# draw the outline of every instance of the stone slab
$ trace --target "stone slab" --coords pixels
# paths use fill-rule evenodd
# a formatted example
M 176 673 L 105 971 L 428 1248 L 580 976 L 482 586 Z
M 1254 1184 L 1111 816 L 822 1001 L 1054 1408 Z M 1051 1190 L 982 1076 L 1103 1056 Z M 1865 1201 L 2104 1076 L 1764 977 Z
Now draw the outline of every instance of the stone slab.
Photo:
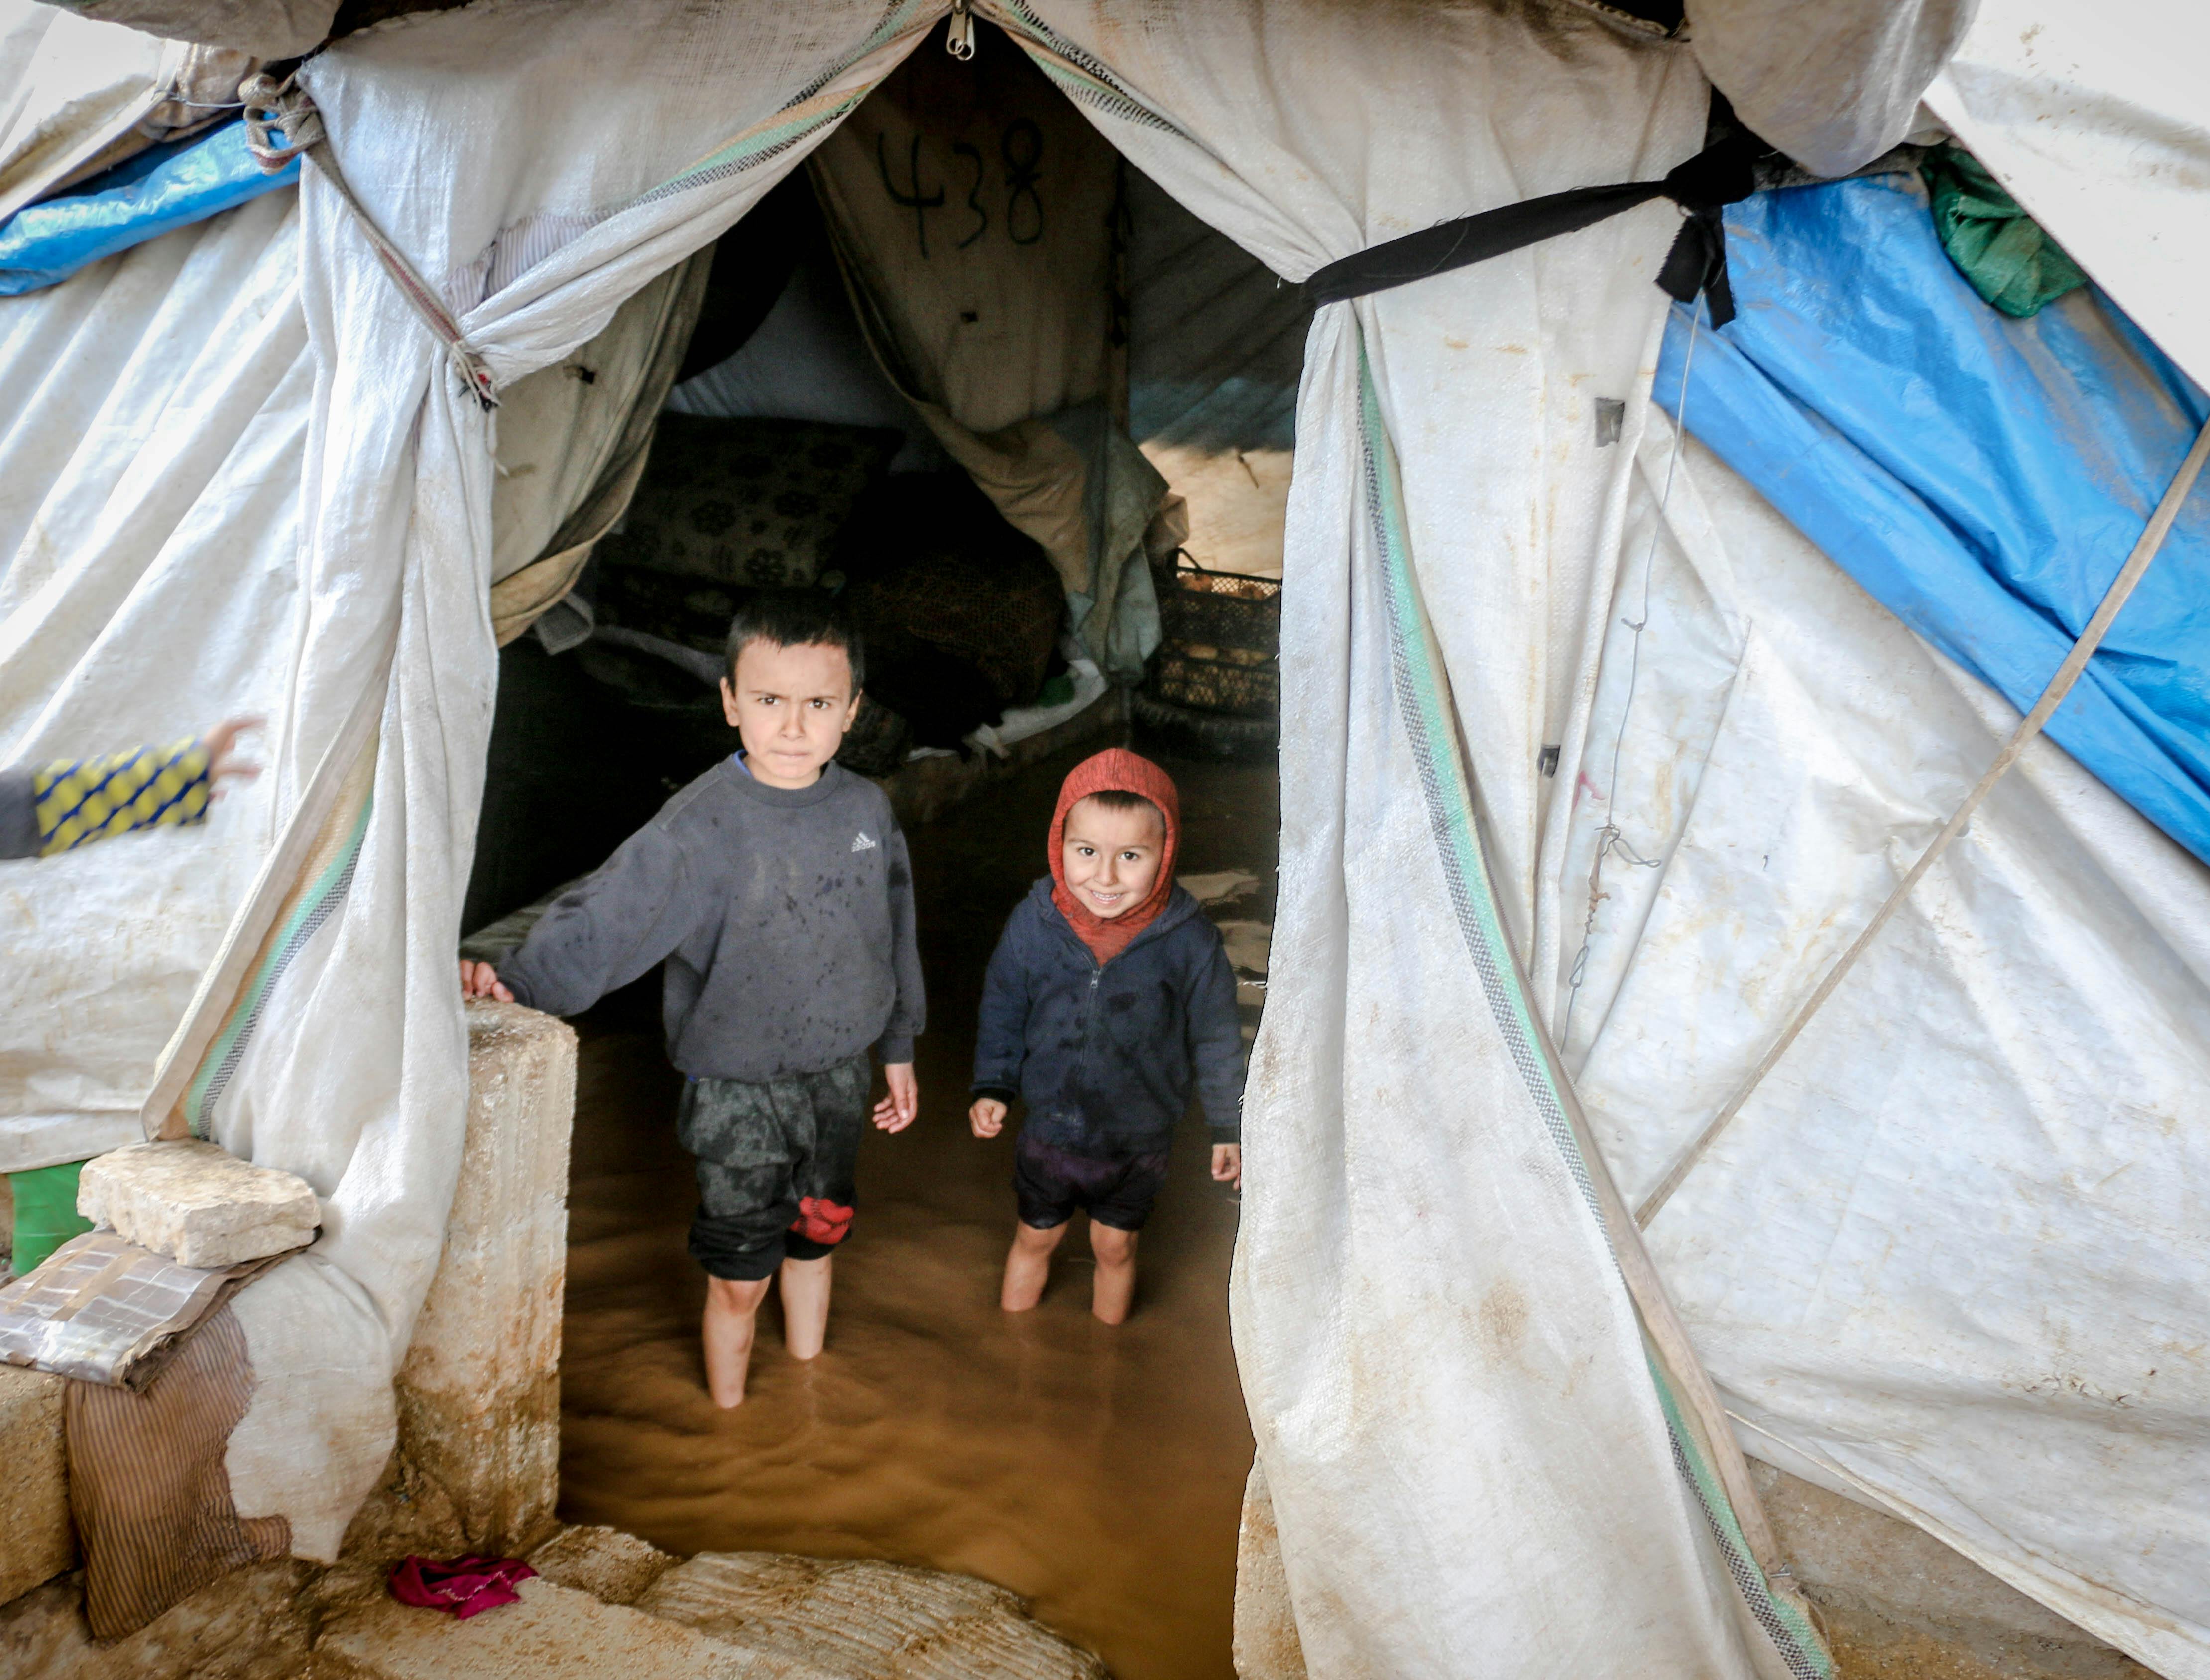
M 255 1565 L 212 1583 L 166 1611 L 147 1627 L 107 1647 L 94 1641 L 83 1614 L 82 1577 L 72 1573 L 0 1607 L 0 1673 L 11 1680 L 293 1680 L 308 1671 L 310 1620 L 302 1595 L 311 1566 L 287 1560 Z
M 0 1365 L 0 1604 L 3 1604 L 69 1569 L 76 1561 L 74 1533 L 68 1505 L 63 1407 L 65 1378 L 15 1367 Z
M 576 1035 L 564 1022 L 521 1006 L 480 1000 L 468 1006 L 471 1083 L 462 1160 L 441 1260 L 395 1387 L 400 1441 L 384 1484 L 348 1532 L 347 1551 L 394 1558 L 404 1553 L 523 1555 L 554 1530 L 559 1438 L 559 1363 L 566 1256 L 568 1154 L 574 1107 Z
M 1976 1679 L 1984 1671 L 2010 1680 L 2154 1680 L 2149 1670 L 2012 1587 L 1913 1525 L 1753 1459 L 1751 1472 L 1790 1572 L 1827 1622 L 1845 1672 L 1866 1677 L 1909 1674 Z
M 131 1242 L 191 1267 L 214 1269 L 282 1253 L 311 1242 L 321 1218 L 313 1188 L 294 1175 L 243 1161 L 212 1143 L 187 1139 L 132 1145 L 87 1161 L 79 1180 L 78 1213 Z
M 969 1576 L 869 1561 L 824 1559 L 776 1553 L 702 1553 L 661 1576 L 637 1604 L 638 1609 L 704 1632 L 758 1660 L 761 1680 L 1110 1680 L 1102 1661 L 1030 1617 L 1025 1602 L 1003 1587 Z
M 1239 1529 L 1231 1658 L 1238 1680 L 1307 1680 L 1307 1670 L 1291 1604 L 1278 1532 L 1262 1466 L 1255 1459 L 1247 1484 Z
M 772 1671 L 703 1634 L 539 1578 L 521 1584 L 520 1600 L 460 1623 L 440 1612 L 402 1605 L 387 1598 L 333 1618 L 314 1647 L 314 1674 L 321 1680 L 759 1680 Z
M 613 1604 L 633 1604 L 660 1577 L 679 1563 L 679 1558 L 637 1537 L 604 1525 L 567 1527 L 528 1555 L 527 1562 L 546 1579 Z

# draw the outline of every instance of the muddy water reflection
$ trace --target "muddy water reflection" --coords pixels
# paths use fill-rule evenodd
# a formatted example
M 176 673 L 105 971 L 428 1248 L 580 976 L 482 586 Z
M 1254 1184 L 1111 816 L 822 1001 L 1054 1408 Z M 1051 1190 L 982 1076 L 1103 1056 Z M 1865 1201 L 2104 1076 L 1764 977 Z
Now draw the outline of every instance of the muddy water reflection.
M 1004 916 L 1042 868 L 1041 843 L 1060 777 L 1078 752 L 912 835 L 932 1019 L 920 1051 L 922 1116 L 903 1136 L 870 1135 L 860 1161 L 860 1219 L 838 1268 L 829 1349 L 809 1368 L 787 1359 L 770 1308 L 747 1405 L 719 1413 L 704 1393 L 696 1343 L 703 1278 L 683 1249 L 695 1191 L 671 1126 L 675 1086 L 655 1032 L 654 982 L 609 1001 L 584 1020 L 572 1174 L 564 1401 L 563 1517 L 622 1526 L 673 1550 L 768 1549 L 897 1561 L 975 1574 L 1029 1596 L 1041 1618 L 1098 1651 L 1122 1680 L 1212 1680 L 1229 1676 L 1236 1520 L 1253 1447 L 1229 1348 L 1225 1289 L 1237 1210 L 1205 1174 L 1205 1133 L 1193 1117 L 1178 1138 L 1171 1181 L 1142 1240 L 1138 1311 L 1117 1331 L 1090 1319 L 1086 1245 L 1071 1237 L 1042 1307 L 1011 1319 L 995 1306 L 998 1271 L 1011 1226 L 1011 1133 L 984 1144 L 968 1135 L 964 1098 L 979 976 Z M 1248 868 L 1271 883 L 1276 821 L 1272 771 L 1169 763 L 1184 794 L 1186 871 Z M 1235 913 L 1271 918 L 1271 904 L 1255 900 Z

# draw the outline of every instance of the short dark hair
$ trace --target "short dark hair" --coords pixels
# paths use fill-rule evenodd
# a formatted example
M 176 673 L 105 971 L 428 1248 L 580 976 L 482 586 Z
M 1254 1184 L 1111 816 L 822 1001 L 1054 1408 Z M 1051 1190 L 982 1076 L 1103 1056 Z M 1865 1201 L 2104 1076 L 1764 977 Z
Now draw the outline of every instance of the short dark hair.
M 1168 827 L 1164 813 L 1154 801 L 1130 790 L 1117 789 L 1104 789 L 1089 794 L 1074 802 L 1095 801 L 1103 809 L 1119 811 L 1147 810 L 1158 818 L 1162 833 Z
M 836 648 L 845 652 L 850 666 L 854 693 L 864 686 L 865 665 L 862 641 L 837 599 L 824 590 L 810 588 L 764 589 L 740 607 L 732 619 L 726 646 L 726 660 L 730 682 L 734 683 L 738 657 L 744 648 L 755 640 L 764 640 L 778 648 L 818 645 Z

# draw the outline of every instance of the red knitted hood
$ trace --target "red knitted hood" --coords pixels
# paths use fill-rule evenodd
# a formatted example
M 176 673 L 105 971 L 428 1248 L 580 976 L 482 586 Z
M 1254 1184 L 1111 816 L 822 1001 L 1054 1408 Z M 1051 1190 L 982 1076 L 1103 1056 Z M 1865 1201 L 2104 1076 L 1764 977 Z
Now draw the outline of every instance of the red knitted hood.
M 1048 860 L 1054 883 L 1054 903 L 1102 965 L 1118 955 L 1166 906 L 1173 892 L 1179 840 L 1179 803 L 1176 785 L 1162 769 L 1132 752 L 1116 748 L 1100 752 L 1074 768 L 1062 785 L 1048 839 Z M 1078 900 L 1066 885 L 1061 857 L 1067 813 L 1081 799 L 1104 791 L 1124 791 L 1139 795 L 1156 807 L 1165 819 L 1165 834 L 1159 873 L 1148 896 L 1119 917 L 1101 918 Z

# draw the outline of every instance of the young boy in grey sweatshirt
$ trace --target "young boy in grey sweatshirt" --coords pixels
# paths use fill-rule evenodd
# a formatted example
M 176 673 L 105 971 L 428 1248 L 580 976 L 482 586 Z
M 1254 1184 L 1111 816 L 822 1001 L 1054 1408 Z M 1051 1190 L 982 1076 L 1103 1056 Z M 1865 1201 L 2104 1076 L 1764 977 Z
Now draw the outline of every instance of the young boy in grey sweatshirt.
M 890 1094 L 871 1111 L 875 1126 L 900 1132 L 918 1112 L 912 1048 L 925 1012 L 907 846 L 881 789 L 832 761 L 856 711 L 863 672 L 860 644 L 830 598 L 817 590 L 765 591 L 733 622 L 722 702 L 744 748 L 679 792 L 594 874 L 554 903 L 518 951 L 501 965 L 462 962 L 463 994 L 511 1000 L 559 1015 L 574 1014 L 665 961 L 663 1021 L 670 1059 L 688 1076 L 677 1115 L 678 1138 L 696 1159 L 701 1200 L 689 1248 L 709 1274 L 702 1334 L 709 1390 L 724 1408 L 742 1403 L 758 1306 L 779 1272 L 788 1348 L 800 1360 L 814 1357 L 825 1338 L 832 1256 L 854 1220 L 856 1151 L 870 1113 L 871 1049 L 884 1061 Z

